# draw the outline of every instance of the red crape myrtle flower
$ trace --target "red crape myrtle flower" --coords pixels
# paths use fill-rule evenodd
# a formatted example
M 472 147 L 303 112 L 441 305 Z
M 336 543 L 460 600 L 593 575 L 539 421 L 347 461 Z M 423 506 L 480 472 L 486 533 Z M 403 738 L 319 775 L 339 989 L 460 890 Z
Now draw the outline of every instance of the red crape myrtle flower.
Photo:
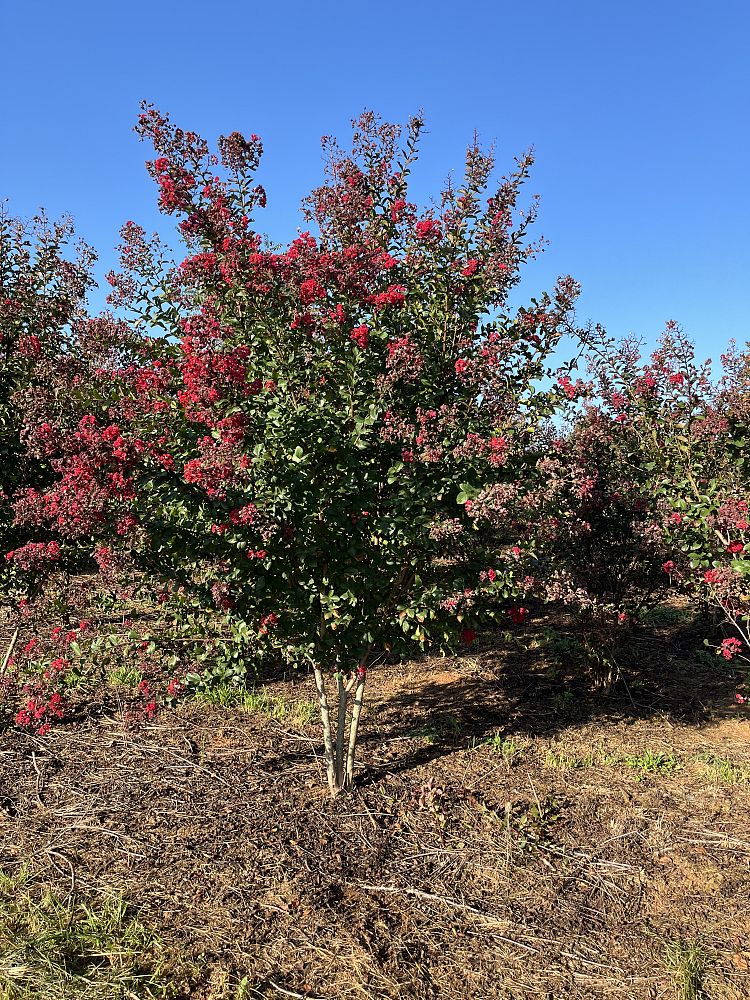
M 369 340 L 369 328 L 365 323 L 353 329 L 350 335 L 350 339 L 355 342 L 360 349 L 364 350 L 367 348 Z
M 720 655 L 727 660 L 731 660 L 742 651 L 743 645 L 739 639 L 731 637 L 722 641 L 722 642 L 719 648 Z

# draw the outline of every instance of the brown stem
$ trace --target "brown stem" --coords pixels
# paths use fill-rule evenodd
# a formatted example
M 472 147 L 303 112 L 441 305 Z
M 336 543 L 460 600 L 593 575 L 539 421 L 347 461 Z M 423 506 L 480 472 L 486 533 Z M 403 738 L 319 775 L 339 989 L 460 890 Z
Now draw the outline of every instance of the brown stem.
M 330 720 L 330 715 L 323 675 L 319 667 L 315 665 L 314 670 L 315 681 L 318 693 L 326 756 L 328 781 L 331 795 L 336 796 L 336 782 L 334 754 Z

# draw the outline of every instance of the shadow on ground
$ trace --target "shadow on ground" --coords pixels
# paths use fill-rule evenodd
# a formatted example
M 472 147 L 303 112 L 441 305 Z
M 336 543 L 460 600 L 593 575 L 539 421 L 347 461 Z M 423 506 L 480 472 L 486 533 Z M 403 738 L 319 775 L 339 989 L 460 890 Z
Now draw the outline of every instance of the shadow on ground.
M 404 675 L 402 685 L 390 684 L 382 691 L 376 688 L 361 743 L 363 750 L 392 745 L 398 752 L 384 766 L 368 770 L 369 781 L 377 781 L 387 773 L 402 773 L 491 738 L 548 737 L 592 724 L 608 726 L 659 717 L 677 725 L 701 728 L 715 721 L 747 714 L 734 700 L 738 676 L 722 658 L 714 658 L 702 645 L 711 623 L 682 620 L 679 616 L 649 629 L 634 630 L 616 651 L 617 679 L 609 692 L 597 689 L 590 670 L 576 655 L 550 656 L 548 647 L 530 648 L 510 648 L 501 636 L 488 637 L 472 657 L 454 660 L 416 660 Z M 576 636 L 575 623 L 556 617 L 555 624 L 562 641 Z M 532 640 L 537 622 L 527 632 Z M 420 746 L 403 746 L 414 739 Z

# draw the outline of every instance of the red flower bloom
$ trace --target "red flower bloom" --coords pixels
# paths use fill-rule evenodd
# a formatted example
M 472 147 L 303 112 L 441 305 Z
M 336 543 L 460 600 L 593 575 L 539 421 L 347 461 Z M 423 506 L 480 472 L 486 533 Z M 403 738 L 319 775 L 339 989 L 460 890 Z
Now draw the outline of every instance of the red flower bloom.
M 309 304 L 324 299 L 326 294 L 325 290 L 321 284 L 314 279 L 306 279 L 300 286 L 300 297 L 303 304 Z
M 415 231 L 417 239 L 424 240 L 440 235 L 440 223 L 433 219 L 427 219 L 416 222 Z
M 394 201 L 391 210 L 391 217 L 392 221 L 397 221 L 405 208 L 407 203 L 402 197 Z
M 185 689 L 185 685 L 177 678 L 171 678 L 167 686 L 167 693 L 170 698 L 175 698 L 182 694 Z
M 494 436 L 489 439 L 488 444 L 490 450 L 489 461 L 491 465 L 496 466 L 504 465 L 507 457 L 506 453 L 507 449 L 507 440 L 502 437 Z
M 731 660 L 736 655 L 742 651 L 742 644 L 740 640 L 736 638 L 726 638 L 721 644 L 719 651 L 722 657 L 727 660 Z
M 350 339 L 356 343 L 361 350 L 365 350 L 368 346 L 369 334 L 369 329 L 367 325 L 363 324 L 353 329 L 350 335 Z
M 16 353 L 20 356 L 28 358 L 35 358 L 40 356 L 42 348 L 40 339 L 35 335 L 31 335 L 21 339 L 17 343 Z
M 573 399 L 576 394 L 576 388 L 568 376 L 562 376 L 558 378 L 558 384 L 568 398 Z
M 371 296 L 369 300 L 375 308 L 379 309 L 389 305 L 396 305 L 401 303 L 405 300 L 406 287 L 399 285 L 393 285 L 388 287 L 384 292 Z
M 269 629 L 275 627 L 278 623 L 278 615 L 274 613 L 271 613 L 262 617 L 259 623 L 258 631 L 260 635 L 266 635 Z
M 6 561 L 13 561 L 23 570 L 37 570 L 49 563 L 56 562 L 60 557 L 60 548 L 56 540 L 48 543 L 28 543 L 22 547 L 6 554 Z
M 477 633 L 473 629 L 467 628 L 461 631 L 461 636 L 462 642 L 467 645 L 471 645 L 476 638 Z

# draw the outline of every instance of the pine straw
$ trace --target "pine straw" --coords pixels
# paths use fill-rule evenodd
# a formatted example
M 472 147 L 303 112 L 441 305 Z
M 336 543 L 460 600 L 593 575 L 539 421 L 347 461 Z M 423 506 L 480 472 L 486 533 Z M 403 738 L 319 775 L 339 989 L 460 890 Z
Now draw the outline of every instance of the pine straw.
M 314 996 L 330 1000 L 550 998 L 641 1000 L 680 996 L 668 958 L 675 942 L 696 943 L 705 959 L 704 991 L 714 1000 L 741 1000 L 750 995 L 750 784 L 715 781 L 698 760 L 702 753 L 750 764 L 747 723 L 729 710 L 720 718 L 717 679 L 691 671 L 690 696 L 675 664 L 674 690 L 644 685 L 605 702 L 578 700 L 575 721 L 551 711 L 541 661 L 529 664 L 486 650 L 472 659 L 418 663 L 374 674 L 357 793 L 330 802 L 325 789 L 321 745 L 315 726 L 296 731 L 262 715 L 188 704 L 130 733 L 116 716 L 86 719 L 39 742 L 17 731 L 3 733 L 0 752 L 0 866 L 9 869 L 34 856 L 58 890 L 121 893 L 147 928 L 159 935 L 183 996 L 198 999 L 241 996 L 216 985 L 246 980 L 249 997 Z M 642 777 L 623 761 L 648 751 L 673 754 L 681 769 Z M 519 748 L 511 763 L 483 740 L 498 729 Z M 548 763 L 562 747 L 567 755 L 564 767 Z

